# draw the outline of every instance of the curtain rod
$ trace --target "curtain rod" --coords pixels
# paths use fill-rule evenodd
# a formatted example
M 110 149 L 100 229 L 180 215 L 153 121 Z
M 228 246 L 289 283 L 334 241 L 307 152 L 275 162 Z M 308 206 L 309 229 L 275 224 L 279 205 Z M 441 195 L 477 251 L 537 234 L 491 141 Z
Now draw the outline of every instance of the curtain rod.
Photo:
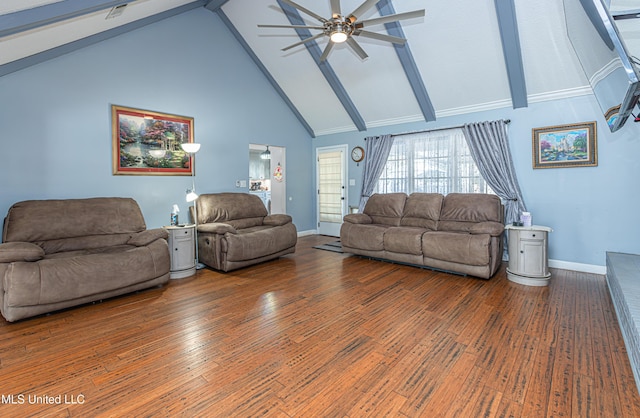
M 455 129 L 460 129 L 464 127 L 464 125 L 460 125 L 458 126 L 453 126 L 449 127 L 437 128 L 425 130 L 416 131 L 400 133 L 398 134 L 392 134 L 392 136 L 398 136 L 415 134 L 419 133 L 432 132 L 444 130 Z M 504 119 L 505 124 L 509 124 L 511 122 L 510 119 L 506 119 L 505 121 Z

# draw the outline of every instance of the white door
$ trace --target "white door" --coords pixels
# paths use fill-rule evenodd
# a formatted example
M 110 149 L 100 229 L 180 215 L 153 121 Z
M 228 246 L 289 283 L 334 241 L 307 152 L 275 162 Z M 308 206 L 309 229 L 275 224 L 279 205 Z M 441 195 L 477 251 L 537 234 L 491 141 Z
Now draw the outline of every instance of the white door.
M 317 171 L 316 175 L 317 181 L 318 207 L 317 205 L 318 234 L 339 237 L 342 220 L 347 212 L 347 200 L 346 170 L 347 145 L 340 145 L 340 146 L 316 148 L 317 162 Z
M 284 147 L 269 145 L 270 158 L 266 159 L 261 157 L 267 150 L 267 145 L 255 144 L 249 144 L 249 192 L 258 195 L 263 201 L 269 212 L 275 214 L 282 214 L 286 213 L 286 148 Z

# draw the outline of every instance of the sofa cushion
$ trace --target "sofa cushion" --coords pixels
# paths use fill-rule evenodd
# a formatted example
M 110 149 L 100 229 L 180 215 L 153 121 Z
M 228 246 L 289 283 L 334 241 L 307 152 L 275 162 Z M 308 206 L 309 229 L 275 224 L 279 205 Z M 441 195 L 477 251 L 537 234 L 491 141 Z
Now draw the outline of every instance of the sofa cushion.
M 145 246 L 158 239 L 168 239 L 168 233 L 166 229 L 162 228 L 153 228 L 155 229 L 150 229 L 139 232 L 132 235 L 127 244 L 135 246 Z
M 476 223 L 489 221 L 503 223 L 503 208 L 499 197 L 495 195 L 468 193 L 451 193 L 444 197 L 442 209 L 437 229 L 443 231 L 451 231 L 470 232 L 470 230 Z
M 263 223 L 264 225 L 275 226 L 279 226 L 287 224 L 292 222 L 292 218 L 290 215 L 284 214 L 273 214 L 267 216 L 263 219 Z
M 116 246 L 126 244 L 131 238 L 132 234 L 128 233 L 126 234 L 93 235 L 44 241 L 34 242 L 38 245 L 43 248 L 46 254 L 52 254 L 56 253 L 107 247 L 110 246 Z
M 3 242 L 11 242 L 15 241 L 34 242 L 95 235 L 121 234 L 141 231 L 147 228 L 138 204 L 132 198 L 122 198 L 110 197 L 108 198 L 72 199 L 60 200 L 39 200 L 18 202 L 9 209 L 5 222 L 5 228 L 3 232 Z
M 492 236 L 501 236 L 504 231 L 504 224 L 497 222 L 486 221 L 488 222 L 481 222 L 476 224 L 469 228 L 469 233 L 474 234 L 488 234 Z
M 363 212 L 371 217 L 373 223 L 384 225 L 399 226 L 407 197 L 405 193 L 390 193 L 388 194 L 373 194 L 368 200 L 363 211 Z
M 294 225 L 290 223 L 282 226 L 268 227 L 256 227 L 238 231 L 238 234 L 226 234 L 224 240 L 222 251 L 227 253 L 226 257 L 228 261 L 242 261 L 260 258 L 295 246 L 297 241 L 297 233 Z
M 136 248 L 136 247 L 132 245 L 117 245 L 97 248 L 87 249 L 82 249 L 71 251 L 67 251 L 54 253 L 45 255 L 45 259 L 47 260 L 76 257 L 93 254 L 98 254 L 117 253 L 130 250 Z
M 391 227 L 389 226 L 377 224 L 359 224 L 343 223 L 341 227 L 341 240 L 342 246 L 370 251 L 380 251 L 384 250 L 384 234 Z
M 166 241 L 158 240 L 145 247 L 121 246 L 95 250 L 90 254 L 80 251 L 68 254 L 59 253 L 39 261 L 29 263 L 23 262 L 13 264 L 10 272 L 2 279 L 7 306 L 26 306 L 61 302 L 101 293 L 139 283 L 159 277 L 169 271 L 170 265 Z
M 370 224 L 373 222 L 372 221 L 371 217 L 363 213 L 352 213 L 344 216 L 343 220 L 345 222 L 357 224 Z
M 385 232 L 383 238 L 385 250 L 398 253 L 417 255 L 422 255 L 422 236 L 425 232 L 425 229 L 421 228 L 405 227 L 390 227 Z
M 422 246 L 423 257 L 432 258 L 444 261 L 476 266 L 487 265 L 490 261 L 490 244 L 491 236 L 487 234 L 477 235 L 453 232 L 428 231 L 423 235 Z
M 25 261 L 30 262 L 39 260 L 43 258 L 45 254 L 44 250 L 39 246 L 31 243 L 23 242 L 10 242 L 8 243 L 0 244 L 0 263 L 9 263 L 17 261 Z
M 245 229 L 263 225 L 264 217 L 254 217 L 252 218 L 245 218 L 229 220 L 223 222 L 231 226 L 237 230 Z
M 221 223 L 215 222 L 217 223 L 211 223 L 200 225 L 198 225 L 198 232 L 203 233 L 210 233 L 223 235 L 226 233 L 230 233 L 234 234 L 238 232 L 234 227 L 226 223 Z
M 267 209 L 258 196 L 246 193 L 217 193 L 215 194 L 202 194 L 198 199 L 196 205 L 199 224 L 218 222 L 222 222 L 232 224 L 236 229 L 247 228 L 253 226 L 261 225 L 264 217 L 268 215 Z
M 405 226 L 409 226 L 426 228 L 432 230 L 436 230 L 442 206 L 443 198 L 442 194 L 430 193 L 412 193 L 407 199 L 405 205 L 403 214 L 400 225 Z

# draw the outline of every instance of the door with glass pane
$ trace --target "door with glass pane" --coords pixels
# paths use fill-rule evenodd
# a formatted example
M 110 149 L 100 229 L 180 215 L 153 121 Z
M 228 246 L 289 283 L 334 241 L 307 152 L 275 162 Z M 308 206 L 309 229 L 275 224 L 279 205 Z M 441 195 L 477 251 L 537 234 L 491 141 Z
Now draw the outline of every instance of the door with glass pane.
M 318 214 L 318 234 L 339 237 L 342 220 L 347 211 L 346 166 L 347 145 L 319 148 L 316 150 L 317 156 L 317 172 Z

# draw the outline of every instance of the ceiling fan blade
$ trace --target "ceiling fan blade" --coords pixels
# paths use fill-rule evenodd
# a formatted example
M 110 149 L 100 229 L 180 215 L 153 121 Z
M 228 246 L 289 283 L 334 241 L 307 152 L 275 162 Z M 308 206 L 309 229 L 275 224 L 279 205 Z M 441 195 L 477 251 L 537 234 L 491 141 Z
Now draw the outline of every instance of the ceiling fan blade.
M 349 37 L 346 42 L 357 54 L 360 58 L 364 60 L 365 59 L 369 57 L 366 53 L 360 46 L 354 38 L 350 37 Z
M 380 40 L 397 44 L 404 44 L 407 40 L 404 38 L 389 35 L 378 33 L 362 30 L 358 30 L 353 33 L 354 36 L 360 36 Z
M 327 19 L 326 19 L 296 3 L 290 0 L 280 0 L 283 2 L 301 11 L 310 16 L 315 18 L 321 22 L 327 22 Z
M 307 42 L 309 42 L 318 38 L 325 35 L 323 34 L 325 33 L 319 33 L 319 34 L 307 38 L 301 41 L 288 46 L 282 49 L 282 51 L 286 51 L 290 49 L 303 44 Z
M 614 20 L 615 20 L 635 19 L 640 17 L 640 11 L 636 10 L 631 10 L 633 11 L 623 12 L 618 12 L 618 14 L 613 14 L 612 16 Z
M 409 12 L 401 13 L 374 18 L 359 22 L 356 26 L 359 28 L 363 27 L 368 26 L 393 22 L 401 20 L 419 17 L 423 17 L 425 14 L 425 9 Z
M 365 0 L 361 5 L 348 16 L 349 19 L 353 22 L 360 18 L 361 15 L 375 5 L 379 0 Z
M 325 61 L 329 54 L 329 53 L 333 47 L 334 43 L 335 42 L 329 41 L 322 54 L 320 58 L 320 62 L 321 62 Z
M 334 18 L 340 15 L 341 15 L 341 13 L 340 0 L 331 0 L 331 9 L 332 15 Z
M 257 27 L 262 28 L 292 28 L 311 29 L 315 29 L 324 30 L 324 26 L 319 26 L 297 25 L 280 25 L 262 24 L 258 24 Z

